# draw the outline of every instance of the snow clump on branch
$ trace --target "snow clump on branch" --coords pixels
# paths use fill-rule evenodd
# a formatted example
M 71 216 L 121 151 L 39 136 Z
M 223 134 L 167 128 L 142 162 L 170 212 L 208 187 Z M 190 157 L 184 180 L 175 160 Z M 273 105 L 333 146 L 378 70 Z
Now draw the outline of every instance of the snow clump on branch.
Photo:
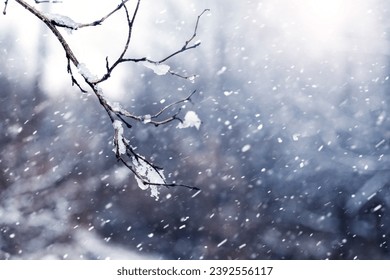
M 75 30 L 79 28 L 80 24 L 76 22 L 72 19 L 66 16 L 58 14 L 45 13 L 45 15 L 52 23 L 53 21 L 55 25 L 62 27 L 69 28 Z
M 195 127 L 199 130 L 201 123 L 201 121 L 198 116 L 194 111 L 188 111 L 185 116 L 183 122 L 182 122 L 177 125 L 177 128 L 183 129 L 181 128 Z
M 153 70 L 156 75 L 165 75 L 169 72 L 170 68 L 170 66 L 165 64 L 156 63 L 147 61 L 144 61 L 143 64 L 146 67 L 152 70 Z

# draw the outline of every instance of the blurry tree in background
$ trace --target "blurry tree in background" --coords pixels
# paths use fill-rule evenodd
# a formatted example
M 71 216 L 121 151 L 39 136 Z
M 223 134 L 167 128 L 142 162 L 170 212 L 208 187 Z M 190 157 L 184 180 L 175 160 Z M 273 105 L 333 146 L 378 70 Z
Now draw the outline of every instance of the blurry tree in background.
M 146 126 L 141 122 L 134 122 L 130 140 L 138 152 L 154 162 L 164 163 L 167 178 L 202 187 L 200 194 L 181 188 L 161 189 L 159 202 L 140 191 L 129 170 L 116 161 L 112 148 L 112 127 L 93 96 L 60 86 L 61 81 L 70 81 L 66 75 L 54 74 L 55 67 L 38 66 L 28 80 L 18 64 L 28 61 L 20 53 L 19 39 L 13 39 L 11 29 L 1 33 L 1 73 L 2 107 L 1 140 L 0 231 L 1 258 L 114 258 L 157 257 L 175 259 L 389 259 L 389 195 L 390 144 L 388 40 L 389 12 L 386 1 L 314 1 L 278 1 L 270 0 L 238 2 L 234 1 L 160 1 L 144 0 L 138 13 L 131 54 L 142 58 L 144 52 L 162 58 L 188 39 L 186 31 L 194 27 L 194 15 L 200 15 L 205 7 L 212 9 L 199 27 L 202 46 L 170 60 L 169 66 L 184 76 L 190 76 L 183 69 L 200 74 L 196 81 L 197 94 L 193 95 L 191 108 L 203 122 L 199 129 L 176 130 L 177 123 L 168 123 L 164 126 Z M 140 116 L 177 101 L 177 95 L 194 92 L 192 82 L 173 75 L 157 75 L 138 64 L 113 73 L 111 83 L 104 90 L 111 88 L 110 96 L 131 107 Z M 45 64 L 53 66 L 51 55 L 59 44 L 51 46 L 49 34 L 43 34 L 48 45 Z M 0 27 L 17 10 L 10 0 L 6 17 L 2 17 Z M 67 36 L 74 43 L 84 39 L 76 36 L 81 30 Z M 92 69 L 105 74 L 105 52 L 101 69 L 93 64 Z M 65 3 L 49 5 L 62 13 Z M 105 34 L 102 41 L 88 36 L 104 48 Z M 108 26 L 116 21 L 114 15 L 106 22 Z M 57 53 L 55 61 L 64 56 Z M 63 73 L 67 65 L 59 67 Z

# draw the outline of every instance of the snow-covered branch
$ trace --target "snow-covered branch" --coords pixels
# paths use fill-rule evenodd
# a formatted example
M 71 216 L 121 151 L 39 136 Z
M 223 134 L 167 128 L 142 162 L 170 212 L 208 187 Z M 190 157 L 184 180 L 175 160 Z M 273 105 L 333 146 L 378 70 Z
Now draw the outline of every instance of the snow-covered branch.
M 133 30 L 142 0 L 138 0 L 132 9 L 127 7 L 129 0 L 123 0 L 104 16 L 90 23 L 79 23 L 65 15 L 45 13 L 24 0 L 14 0 L 34 15 L 50 29 L 62 46 L 67 60 L 67 71 L 71 77 L 72 85 L 76 85 L 82 92 L 88 91 L 82 87 L 83 82 L 93 92 L 108 115 L 112 123 L 114 131 L 114 151 L 118 160 L 124 164 L 135 176 L 136 181 L 141 189 L 151 188 L 152 196 L 158 198 L 158 186 L 172 187 L 180 186 L 192 189 L 198 188 L 183 184 L 167 182 L 162 169 L 135 151 L 130 142 L 125 136 L 126 132 L 123 123 L 129 129 L 133 128 L 132 122 L 137 122 L 147 125 L 161 126 L 176 120 L 180 123 L 177 127 L 182 128 L 195 126 L 198 130 L 201 122 L 195 112 L 189 111 L 182 121 L 180 115 L 183 103 L 191 101 L 191 97 L 197 92 L 194 91 L 186 97 L 163 107 L 156 113 L 150 113 L 138 115 L 129 111 L 119 103 L 108 100 L 99 84 L 109 79 L 118 65 L 125 63 L 141 63 L 146 67 L 154 71 L 156 75 L 170 74 L 193 82 L 195 75 L 189 76 L 183 76 L 174 72 L 166 62 L 177 55 L 198 47 L 201 41 L 193 42 L 196 37 L 201 16 L 208 10 L 204 10 L 197 18 L 193 32 L 189 38 L 180 49 L 176 50 L 159 60 L 153 60 L 146 57 L 140 58 L 126 57 L 132 38 Z M 106 57 L 106 71 L 101 77 L 97 76 L 83 63 L 77 58 L 71 47 L 59 30 L 63 28 L 76 31 L 81 28 L 98 26 L 103 24 L 105 20 L 120 11 L 124 11 L 127 27 L 126 40 L 118 57 L 111 64 L 108 57 Z M 38 3 L 53 3 L 59 1 L 34 1 Z M 4 15 L 7 5 L 8 1 L 5 1 Z M 175 109 L 173 114 L 167 111 Z M 78 74 L 83 78 L 81 80 Z

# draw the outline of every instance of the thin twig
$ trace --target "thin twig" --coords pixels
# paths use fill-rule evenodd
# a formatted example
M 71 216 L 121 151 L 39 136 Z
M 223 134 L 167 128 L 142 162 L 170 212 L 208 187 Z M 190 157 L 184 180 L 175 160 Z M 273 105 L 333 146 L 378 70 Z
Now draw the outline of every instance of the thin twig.
M 206 9 L 199 15 L 198 15 L 194 30 L 194 32 L 191 38 L 185 42 L 184 46 L 179 50 L 175 52 L 163 59 L 159 61 L 158 62 L 158 63 L 162 63 L 175 56 L 178 54 L 197 47 L 202 43 L 199 42 L 189 47 L 188 46 L 191 41 L 197 36 L 197 32 L 200 19 L 204 13 L 205 13 L 211 10 L 207 9 Z
M 81 24 L 77 27 L 80 28 L 95 26 L 100 25 L 107 19 L 114 14 L 119 10 L 124 7 L 126 7 L 125 4 L 130 0 L 122 0 L 122 1 L 116 8 L 106 15 L 101 18 L 101 19 L 93 21 L 93 22 L 85 24 Z
M 6 11 L 8 3 L 8 0 L 5 0 L 4 4 L 3 15 L 6 15 Z
M 152 118 L 156 118 L 158 117 L 162 114 L 167 110 L 172 107 L 178 104 L 182 103 L 186 101 L 190 101 L 192 96 L 196 93 L 196 90 L 194 90 L 189 96 L 184 99 L 180 100 L 177 101 L 168 105 L 167 105 L 163 108 L 157 113 L 150 117 Z

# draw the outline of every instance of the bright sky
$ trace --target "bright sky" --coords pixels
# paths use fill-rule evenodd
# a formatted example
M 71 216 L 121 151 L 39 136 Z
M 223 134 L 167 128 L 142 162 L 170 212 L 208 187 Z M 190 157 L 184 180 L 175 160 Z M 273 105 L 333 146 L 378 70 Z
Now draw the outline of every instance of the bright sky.
M 256 29 L 245 29 L 245 21 L 247 12 L 254 13 L 252 21 L 258 21 L 259 26 L 263 25 L 269 29 L 270 34 L 278 43 L 277 47 L 284 46 L 284 52 L 289 49 L 291 58 L 296 54 L 297 50 L 314 59 L 326 55 L 356 51 L 364 53 L 377 53 L 388 54 L 389 47 L 387 41 L 376 38 L 384 38 L 383 28 L 377 28 L 380 16 L 376 9 L 378 1 L 350 0 L 302 0 L 292 1 L 280 0 L 248 1 L 244 4 L 232 1 L 230 13 L 220 13 L 219 1 L 193 1 L 187 0 L 178 2 L 145 0 L 142 1 L 134 39 L 137 44 L 132 50 L 134 57 L 163 53 L 165 48 L 181 46 L 190 33 L 197 15 L 205 8 L 211 8 L 207 29 L 208 34 L 204 34 L 202 39 L 212 40 L 222 30 L 226 32 L 248 32 L 244 44 L 256 43 Z M 44 63 L 45 72 L 51 75 L 44 75 L 42 85 L 51 92 L 60 93 L 62 91 L 53 89 L 67 89 L 70 84 L 62 49 L 47 29 L 40 25 L 36 19 L 13 1 L 9 1 L 7 16 L 0 16 L 0 32 L 10 31 L 15 37 L 12 48 L 14 57 L 8 56 L 15 68 L 22 67 L 27 76 L 33 76 L 35 71 L 37 49 L 44 47 L 48 49 Z M 104 72 L 106 55 L 113 59 L 120 52 L 125 36 L 123 13 L 109 19 L 102 28 L 90 28 L 66 35 L 80 61 L 86 64 L 91 71 L 98 74 Z M 93 0 L 64 0 L 61 4 L 41 4 L 37 6 L 50 12 L 68 16 L 77 22 L 89 22 L 101 17 L 114 8 L 117 1 L 107 0 L 97 2 Z M 126 74 L 118 70 L 111 80 L 110 89 L 114 98 L 124 93 L 122 81 Z M 201 47 L 206 51 L 212 51 L 212 41 Z M 266 52 L 270 45 L 261 45 Z M 249 9 L 256 6 L 257 10 L 253 11 Z M 305 60 L 309 57 L 302 57 L 298 59 Z

